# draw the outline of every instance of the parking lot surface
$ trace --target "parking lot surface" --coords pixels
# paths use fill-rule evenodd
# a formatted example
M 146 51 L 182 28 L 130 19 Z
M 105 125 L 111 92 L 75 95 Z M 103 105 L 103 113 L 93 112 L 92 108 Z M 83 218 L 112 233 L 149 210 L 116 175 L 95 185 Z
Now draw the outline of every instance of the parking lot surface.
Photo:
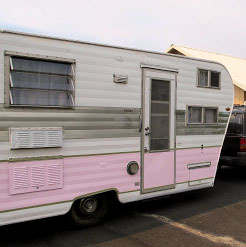
M 0 242 L 0 247 L 40 247 L 63 247 L 67 246 L 78 247 L 90 247 L 94 246 L 109 247 L 125 247 L 129 246 L 138 247 L 148 247 L 171 246 L 180 247 L 197 246 L 201 247 L 220 246 L 246 247 L 246 169 L 224 168 L 217 174 L 215 187 L 213 188 L 179 194 L 156 200 L 126 204 L 127 205 L 116 205 L 111 213 L 110 218 L 102 224 L 88 229 L 76 229 L 70 226 L 65 216 L 6 226 L 0 228 L 1 235 Z

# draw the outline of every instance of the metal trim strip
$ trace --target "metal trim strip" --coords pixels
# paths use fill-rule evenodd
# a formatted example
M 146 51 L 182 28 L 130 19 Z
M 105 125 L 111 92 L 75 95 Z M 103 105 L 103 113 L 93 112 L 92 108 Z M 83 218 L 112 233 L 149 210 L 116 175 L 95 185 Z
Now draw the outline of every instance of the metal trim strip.
M 209 161 L 207 162 L 202 162 L 198 163 L 188 164 L 187 167 L 189 170 L 194 169 L 202 168 L 206 168 L 211 166 L 211 162 Z

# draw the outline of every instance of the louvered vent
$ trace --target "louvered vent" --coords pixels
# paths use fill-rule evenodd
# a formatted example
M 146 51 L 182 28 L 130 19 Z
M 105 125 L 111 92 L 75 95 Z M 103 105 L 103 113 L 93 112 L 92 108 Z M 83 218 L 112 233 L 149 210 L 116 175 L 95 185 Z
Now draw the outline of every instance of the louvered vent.
M 17 163 L 13 162 L 9 162 L 9 182 L 10 194 L 16 194 L 27 193 L 37 191 L 42 191 L 47 190 L 58 189 L 63 187 L 63 159 L 56 159 L 58 160 L 40 161 L 33 161 Z
M 63 138 L 62 133 L 62 128 L 57 127 L 55 128 L 11 128 L 9 129 L 11 145 L 11 149 L 36 148 L 59 147 L 61 147 Z
M 21 189 L 28 188 L 28 168 L 24 166 L 25 167 L 15 167 L 12 172 L 13 174 L 13 188 L 16 190 Z
M 31 166 L 30 171 L 31 169 L 31 179 L 30 186 L 33 187 L 45 186 L 45 167 L 44 165 L 41 165 L 37 166 Z
M 47 184 L 50 185 L 59 184 L 60 176 L 60 166 L 56 164 L 52 165 L 50 165 L 46 168 L 48 169 L 47 172 Z

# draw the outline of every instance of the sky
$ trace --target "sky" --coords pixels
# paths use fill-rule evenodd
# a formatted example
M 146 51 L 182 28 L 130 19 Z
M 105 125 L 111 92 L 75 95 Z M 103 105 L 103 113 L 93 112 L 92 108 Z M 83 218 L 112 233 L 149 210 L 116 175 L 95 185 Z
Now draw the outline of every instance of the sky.
M 0 29 L 5 29 L 52 36 L 113 45 L 163 52 L 172 44 L 180 45 L 246 58 L 246 0 L 65 0 L 14 0 L 8 1 L 4 0 L 0 0 Z

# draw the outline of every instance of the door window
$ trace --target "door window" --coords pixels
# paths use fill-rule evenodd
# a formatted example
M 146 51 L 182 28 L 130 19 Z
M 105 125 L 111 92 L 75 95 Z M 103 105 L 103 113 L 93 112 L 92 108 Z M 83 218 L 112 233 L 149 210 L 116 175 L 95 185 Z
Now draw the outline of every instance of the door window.
M 151 106 L 150 129 L 150 151 L 156 151 L 169 149 L 169 115 L 170 93 L 170 81 L 158 80 L 152 79 L 151 84 Z

